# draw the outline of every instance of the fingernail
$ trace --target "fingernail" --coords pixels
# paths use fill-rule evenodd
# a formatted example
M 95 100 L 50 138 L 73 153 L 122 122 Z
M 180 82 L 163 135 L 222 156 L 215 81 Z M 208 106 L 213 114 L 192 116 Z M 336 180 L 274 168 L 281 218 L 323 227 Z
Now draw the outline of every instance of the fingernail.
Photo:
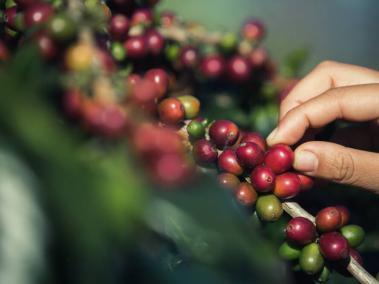
M 317 156 L 313 153 L 309 151 L 303 150 L 304 151 L 295 152 L 295 155 L 294 168 L 300 171 L 305 172 L 312 172 L 316 171 L 318 165 L 318 161 Z
M 271 145 L 273 144 L 269 142 L 273 141 L 277 133 L 278 129 L 279 128 L 276 128 L 268 135 L 267 139 L 266 139 L 268 144 Z

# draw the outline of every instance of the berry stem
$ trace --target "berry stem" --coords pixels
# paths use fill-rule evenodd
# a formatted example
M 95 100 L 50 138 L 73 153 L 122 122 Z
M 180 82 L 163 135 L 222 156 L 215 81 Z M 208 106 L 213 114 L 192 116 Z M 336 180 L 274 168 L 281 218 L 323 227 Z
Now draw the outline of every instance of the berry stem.
M 350 258 L 350 261 L 348 265 L 347 269 L 359 283 L 364 284 L 378 284 L 379 282 L 366 270 L 353 258 Z M 283 210 L 285 211 L 292 217 L 304 217 L 315 223 L 315 217 L 302 208 L 298 203 L 289 201 L 282 202 Z

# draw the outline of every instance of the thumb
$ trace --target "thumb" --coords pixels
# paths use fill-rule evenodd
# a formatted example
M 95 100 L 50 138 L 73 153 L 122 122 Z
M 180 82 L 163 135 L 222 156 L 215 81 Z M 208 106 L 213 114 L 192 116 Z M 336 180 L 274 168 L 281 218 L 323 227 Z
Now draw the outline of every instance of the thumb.
M 340 183 L 358 186 L 379 194 L 379 154 L 345 147 L 337 144 L 326 142 L 313 141 L 302 144 L 295 151 L 295 155 L 294 168 L 299 171 L 311 176 L 321 178 Z

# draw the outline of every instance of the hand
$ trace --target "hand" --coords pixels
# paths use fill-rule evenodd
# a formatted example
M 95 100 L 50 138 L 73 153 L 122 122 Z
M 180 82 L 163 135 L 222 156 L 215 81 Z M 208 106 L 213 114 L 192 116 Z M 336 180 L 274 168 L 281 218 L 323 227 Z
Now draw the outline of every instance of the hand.
M 322 178 L 340 183 L 349 184 L 365 188 L 379 194 L 379 154 L 374 152 L 379 150 L 379 72 L 361 67 L 328 61 L 320 64 L 298 84 L 285 99 L 280 106 L 280 119 L 278 127 L 266 138 L 269 145 L 280 143 L 292 145 L 299 142 L 309 128 L 321 128 L 337 119 L 341 119 L 356 122 L 367 122 L 364 126 L 338 129 L 332 140 L 339 142 L 337 143 L 315 141 L 307 142 L 298 146 L 295 152 L 294 168 L 299 171 L 311 176 Z

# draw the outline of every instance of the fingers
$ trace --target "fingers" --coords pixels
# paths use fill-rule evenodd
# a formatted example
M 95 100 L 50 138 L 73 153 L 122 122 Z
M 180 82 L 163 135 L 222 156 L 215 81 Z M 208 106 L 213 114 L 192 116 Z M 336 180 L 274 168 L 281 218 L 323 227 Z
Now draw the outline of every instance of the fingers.
M 362 85 L 330 89 L 321 95 L 311 99 L 300 105 L 294 108 L 285 115 L 279 123 L 278 127 L 271 133 L 267 139 L 268 144 L 271 145 L 279 143 L 283 143 L 291 145 L 300 140 L 308 128 L 320 128 L 337 119 L 343 119 L 351 121 L 367 121 L 379 118 L 379 84 L 373 84 L 371 85 Z
M 295 157 L 294 168 L 299 171 L 307 175 L 319 178 L 330 180 L 339 183 L 352 185 L 362 187 L 379 194 L 379 154 L 354 149 L 328 142 L 321 142 L 315 141 L 303 144 L 295 150 Z
M 344 87 L 345 86 L 368 84 L 379 83 L 379 72 L 367 68 L 330 61 L 326 61 L 321 63 L 302 80 L 294 88 L 281 104 L 280 109 L 280 119 L 284 117 L 287 113 L 287 112 L 308 100 L 319 95 L 332 88 Z

